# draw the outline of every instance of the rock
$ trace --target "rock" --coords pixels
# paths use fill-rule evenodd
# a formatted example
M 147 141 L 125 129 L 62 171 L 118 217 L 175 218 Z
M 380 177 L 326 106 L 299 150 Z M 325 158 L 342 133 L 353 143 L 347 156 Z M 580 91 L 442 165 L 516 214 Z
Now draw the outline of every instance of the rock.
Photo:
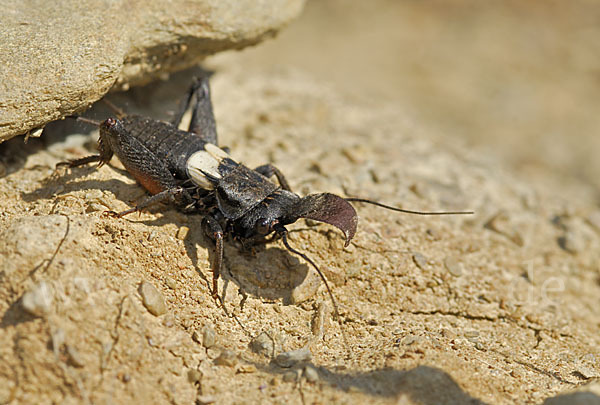
M 199 395 L 196 399 L 196 404 L 199 405 L 206 405 L 211 404 L 216 402 L 216 398 L 214 396 L 210 395 Z
M 305 366 L 303 375 L 309 383 L 314 383 L 318 381 L 319 379 L 319 375 L 317 371 L 314 367 L 308 365 L 306 366 Z
M 452 276 L 457 277 L 461 276 L 463 272 L 463 267 L 461 263 L 454 257 L 450 256 L 445 258 L 444 263 L 445 266 L 448 271 Z
M 202 330 L 202 343 L 205 348 L 210 348 L 214 346 L 216 342 L 216 334 L 214 330 L 210 327 L 209 326 L 205 326 Z
M 214 361 L 214 365 L 233 367 L 237 364 L 238 359 L 237 358 L 237 354 L 234 352 L 230 350 L 223 350 L 219 356 Z
M 166 8 L 161 0 L 143 1 L 139 0 L 102 2 L 69 0 L 56 3 L 37 1 L 25 3 L 2 0 L 0 4 L 5 16 L 0 33 L 0 99 L 0 142 L 43 126 L 47 123 L 84 110 L 104 95 L 114 85 L 125 90 L 131 85 L 143 84 L 172 72 L 193 66 L 207 56 L 223 50 L 238 49 L 255 44 L 271 36 L 301 12 L 305 0 L 277 0 L 266 2 L 256 2 L 252 0 L 220 0 L 172 1 Z
M 427 270 L 428 266 L 428 261 L 426 257 L 420 253 L 416 252 L 412 254 L 412 259 L 415 264 L 419 268 L 422 270 Z
M 308 361 L 312 358 L 312 354 L 308 348 L 302 348 L 296 350 L 285 352 L 278 355 L 275 359 L 275 363 L 281 367 L 286 368 L 291 367 L 300 362 L 304 362 Z
M 282 379 L 285 382 L 294 382 L 298 381 L 299 374 L 299 370 L 292 370 L 294 371 L 289 371 L 283 374 Z
M 144 306 L 148 309 L 149 312 L 156 316 L 163 315 L 167 310 L 164 298 L 160 292 L 149 282 L 143 282 L 139 288 L 140 295 L 142 296 Z
M 274 340 L 269 334 L 265 332 L 261 332 L 257 337 L 252 340 L 250 344 L 250 348 L 254 353 L 262 355 L 266 357 L 269 357 L 274 354 Z
M 50 312 L 53 301 L 53 292 L 51 287 L 46 281 L 42 281 L 37 284 L 29 291 L 24 294 L 21 302 L 24 310 L 33 315 L 42 317 Z

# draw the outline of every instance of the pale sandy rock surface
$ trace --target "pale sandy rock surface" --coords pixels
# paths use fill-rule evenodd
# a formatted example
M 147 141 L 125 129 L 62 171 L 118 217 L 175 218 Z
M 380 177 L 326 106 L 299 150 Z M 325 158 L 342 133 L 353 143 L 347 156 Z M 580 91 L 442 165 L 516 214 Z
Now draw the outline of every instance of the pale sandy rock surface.
M 191 66 L 207 56 L 228 49 L 240 49 L 270 37 L 301 12 L 304 0 L 241 1 L 237 0 L 153 1 L 130 0 L 104 1 L 77 1 L 65 0 L 53 2 L 35 0 L 19 2 L 4 0 L 0 2 L 2 13 L 0 19 L 0 91 L 0 142 L 43 126 L 50 121 L 84 110 L 100 98 L 114 85 L 120 88 L 147 82 L 162 75 Z
M 291 227 L 290 243 L 314 259 L 328 276 L 340 306 L 348 348 L 332 315 L 328 296 L 306 264 L 275 243 L 251 256 L 228 244 L 223 277 L 219 284 L 227 311 L 216 305 L 209 294 L 211 242 L 200 233 L 200 218 L 163 207 L 121 219 L 104 216 L 103 211 L 127 209 L 146 194 L 115 160 L 109 166 L 54 172 L 56 162 L 89 154 L 94 148 L 81 125 L 57 124 L 25 146 L 16 139 L 1 145 L 0 214 L 0 402 L 29 403 L 124 403 L 133 400 L 163 403 L 215 402 L 220 403 L 312 403 L 491 404 L 540 403 L 561 394 L 598 401 L 593 382 L 600 377 L 598 358 L 600 231 L 597 226 L 598 207 L 589 188 L 577 183 L 559 187 L 551 177 L 523 178 L 490 155 L 458 145 L 440 144 L 395 105 L 350 101 L 318 80 L 291 70 L 255 70 L 218 66 L 213 92 L 221 144 L 231 148 L 233 156 L 252 167 L 272 161 L 285 173 L 293 189 L 302 194 L 324 191 L 369 197 L 415 209 L 475 209 L 475 216 L 425 218 L 389 212 L 375 207 L 359 206 L 359 232 L 346 250 L 341 235 L 329 226 L 300 222 Z M 110 98 L 125 109 L 167 119 L 194 73 L 177 75 L 170 81 Z M 50 296 L 37 316 L 25 311 L 22 303 L 24 295 L 38 290 L 41 282 Z M 141 283 L 150 283 L 154 298 L 167 304 L 164 315 L 152 315 L 140 294 Z M 270 361 L 272 356 L 305 348 L 312 354 L 300 351 L 289 369 Z M 88 114 L 99 119 L 110 114 L 99 107 Z

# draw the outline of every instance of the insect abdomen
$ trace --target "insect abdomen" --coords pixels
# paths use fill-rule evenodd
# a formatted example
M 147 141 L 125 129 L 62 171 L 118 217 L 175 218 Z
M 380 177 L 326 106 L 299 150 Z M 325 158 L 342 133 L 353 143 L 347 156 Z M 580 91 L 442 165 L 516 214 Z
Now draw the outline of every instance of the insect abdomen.
M 122 123 L 128 132 L 142 143 L 160 159 L 164 162 L 177 179 L 187 179 L 186 163 L 190 156 L 197 151 L 203 150 L 206 143 L 200 135 L 194 133 L 181 130 L 171 124 L 164 122 L 152 120 L 144 117 L 130 116 L 123 119 Z

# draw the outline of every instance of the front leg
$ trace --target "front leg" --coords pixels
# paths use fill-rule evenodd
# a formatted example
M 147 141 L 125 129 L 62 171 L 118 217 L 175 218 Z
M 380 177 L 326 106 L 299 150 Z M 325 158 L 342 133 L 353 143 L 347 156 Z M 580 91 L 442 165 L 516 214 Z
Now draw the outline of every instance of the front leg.
M 218 221 L 214 217 L 206 215 L 202 221 L 202 227 L 206 235 L 215 242 L 215 256 L 212 265 L 213 280 L 212 287 L 212 295 L 215 300 L 218 296 L 218 286 L 217 282 L 221 271 L 223 259 L 223 231 Z
M 280 185 L 284 190 L 291 191 L 291 189 L 288 183 L 283 174 L 278 168 L 271 164 L 266 164 L 253 169 L 257 172 L 268 178 L 269 178 L 275 175 Z

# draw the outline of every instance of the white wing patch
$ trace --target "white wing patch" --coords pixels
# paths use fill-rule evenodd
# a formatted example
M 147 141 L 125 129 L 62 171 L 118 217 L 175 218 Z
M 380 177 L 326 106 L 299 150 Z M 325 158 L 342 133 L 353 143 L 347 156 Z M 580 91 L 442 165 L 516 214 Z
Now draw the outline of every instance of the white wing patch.
M 230 158 L 226 152 L 212 144 L 206 144 L 203 150 L 196 152 L 190 156 L 186 164 L 187 173 L 191 180 L 199 187 L 206 189 L 213 189 L 214 185 L 207 176 L 209 176 L 214 179 L 219 179 L 222 177 L 218 170 L 220 163 L 226 158 Z

